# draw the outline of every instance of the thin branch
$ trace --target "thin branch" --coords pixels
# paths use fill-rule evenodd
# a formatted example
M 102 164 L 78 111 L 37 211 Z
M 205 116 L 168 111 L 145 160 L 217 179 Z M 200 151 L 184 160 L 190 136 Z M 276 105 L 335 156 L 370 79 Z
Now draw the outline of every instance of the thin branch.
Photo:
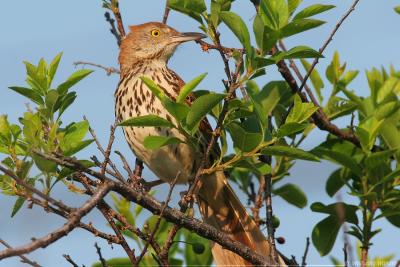
M 20 259 L 21 257 L 21 262 L 22 262 L 35 267 L 41 267 L 38 263 L 29 259 L 25 256 L 23 255 L 19 255 Z M 0 238 L 0 243 L 4 245 L 6 248 L 11 249 L 13 248 L 7 243 L 7 242 Z
M 108 164 L 112 165 L 112 163 L 110 159 L 110 156 L 113 143 L 115 139 L 115 130 L 117 126 L 117 122 L 116 120 L 112 126 L 111 125 L 110 131 L 110 135 L 108 144 L 104 154 L 104 160 L 102 164 L 101 173 L 104 175 Z M 117 169 L 116 166 L 115 169 Z
M 118 46 L 120 46 L 121 42 L 125 37 L 126 33 L 123 24 L 122 19 L 119 8 L 119 4 L 118 0 L 111 0 L 108 7 L 113 13 L 115 20 L 111 18 L 109 12 L 106 12 L 105 15 L 106 20 L 110 25 L 111 29 L 110 30 L 112 34 L 116 37 Z M 115 26 L 115 21 L 116 19 L 118 31 L 117 30 Z
M 97 241 L 94 245 L 96 249 L 96 254 L 97 252 L 100 261 L 102 265 L 102 267 L 108 267 L 108 266 L 105 259 L 103 257 L 101 252 L 101 248 L 98 246 Z
M 106 20 L 110 25 L 110 31 L 112 35 L 116 38 L 118 46 L 120 46 L 121 42 L 121 37 L 117 30 L 115 25 L 115 21 L 111 16 L 109 12 L 105 12 L 104 17 L 105 15 Z
M 125 30 L 123 25 L 122 18 L 119 8 L 119 4 L 118 0 L 112 0 L 112 11 L 114 15 L 117 22 L 118 28 L 118 30 L 120 34 L 121 40 L 126 36 Z
M 168 205 L 169 201 L 170 201 L 173 190 L 179 177 L 180 173 L 178 171 L 178 173 L 172 182 L 166 199 L 164 204 L 160 212 L 159 217 L 156 223 L 148 241 L 143 248 L 141 253 L 138 258 L 137 263 L 139 263 L 143 258 L 145 254 L 150 243 L 151 242 L 154 240 L 155 234 L 156 234 L 161 223 L 163 216 L 162 218 L 165 209 Z M 168 263 L 168 259 L 165 261 L 164 261 L 167 265 Z
M 328 38 L 323 45 L 319 50 L 319 53 L 322 54 L 326 48 L 333 39 L 333 37 L 337 31 L 349 15 L 354 11 L 356 6 L 360 0 L 355 0 L 348 10 L 347 11 L 341 18 L 333 30 L 328 37 Z M 315 58 L 310 67 L 310 68 L 304 78 L 299 88 L 299 91 L 301 91 L 305 85 L 313 70 L 319 61 L 319 58 Z
M 308 236 L 306 239 L 306 245 L 304 253 L 302 259 L 301 267 L 305 267 L 307 265 L 306 261 L 309 248 L 310 244 L 310 239 Z
M 120 74 L 120 70 L 116 68 L 112 67 L 108 67 L 98 64 L 89 62 L 81 61 L 77 61 L 72 64 L 76 67 L 80 65 L 84 66 L 87 65 L 99 68 L 105 70 L 107 75 L 110 76 L 112 74 Z
M 123 167 L 128 174 L 128 177 L 131 179 L 133 176 L 133 172 L 130 167 L 126 159 L 123 154 L 119 151 L 115 151 L 115 152 L 120 158 L 123 164 Z
M 345 243 L 344 244 L 343 250 L 344 256 L 344 267 L 348 267 L 348 260 L 347 245 L 349 244 Z
M 351 142 L 360 148 L 360 142 L 358 138 L 351 132 L 347 132 L 340 129 L 328 119 L 324 112 L 320 109 L 312 115 L 313 121 L 320 130 L 326 131 L 340 138 Z M 288 84 L 294 94 L 298 94 L 303 102 L 306 103 L 308 102 L 307 97 L 299 91 L 299 88 L 295 79 L 291 73 L 289 68 L 283 60 L 282 60 L 277 63 L 278 69 L 282 76 Z M 272 55 L 278 51 L 276 47 L 272 49 Z
M 214 242 L 231 251 L 237 254 L 246 260 L 257 265 L 270 265 L 270 262 L 263 256 L 255 252 L 250 248 L 237 241 L 233 240 L 227 235 L 214 227 L 197 219 L 189 217 L 182 212 L 167 206 L 164 211 L 164 218 L 170 222 L 195 232 L 199 235 Z M 71 158 L 66 158 L 59 155 L 55 156 L 45 154 L 39 151 L 33 150 L 33 152 L 37 155 L 61 165 L 75 170 L 84 172 L 97 178 L 102 181 L 106 181 L 109 184 L 113 191 L 117 192 L 128 200 L 136 203 L 154 214 L 160 214 L 163 205 L 151 196 L 147 194 L 118 182 L 116 182 L 108 178 L 93 170 L 87 168 L 78 161 Z
M 266 182 L 263 175 L 262 174 L 259 178 L 259 188 L 256 196 L 255 197 L 254 203 L 254 207 L 251 209 L 253 214 L 254 220 L 258 226 L 261 224 L 261 220 L 259 214 L 260 214 L 260 210 L 263 204 L 264 196 L 266 189 Z
M 126 240 L 117 226 L 110 212 L 111 209 L 104 199 L 102 199 L 98 202 L 97 206 L 100 211 L 106 219 L 115 233 L 119 240 L 119 243 L 121 246 L 125 251 L 132 263 L 136 263 L 136 258 L 133 252 L 130 248 Z M 93 195 L 94 191 L 89 184 L 88 179 L 86 176 L 77 174 L 76 176 L 81 182 L 85 187 L 89 193 Z M 104 173 L 101 174 L 104 175 Z
M 54 199 L 40 191 L 34 187 L 30 185 L 22 179 L 17 176 L 11 171 L 4 167 L 0 165 L 0 171 L 7 175 L 14 180 L 18 184 L 22 186 L 32 193 L 33 193 L 44 199 L 48 202 L 64 210 L 71 211 L 71 208 L 67 206 L 63 203 Z
M 106 240 L 110 243 L 120 244 L 119 243 L 119 238 L 116 236 L 104 233 L 95 228 L 91 223 L 87 224 L 81 222 L 76 226 L 92 233 L 94 236 L 102 238 Z M 57 209 L 38 199 L 31 197 L 30 196 L 29 201 L 34 204 L 44 208 L 45 210 L 53 213 L 67 219 L 70 215 L 68 212 Z
M 123 175 L 121 174 L 116 166 L 109 158 L 111 151 L 112 146 L 114 139 L 114 134 L 116 125 L 116 121 L 111 128 L 111 130 L 109 142 L 107 148 L 107 150 L 104 150 L 94 130 L 94 129 L 89 126 L 89 131 L 93 138 L 96 144 L 99 151 L 101 152 L 105 159 L 114 171 L 117 179 L 122 182 L 124 183 L 125 181 Z M 86 117 L 84 115 L 84 120 L 88 121 Z M 103 163 L 105 166 L 106 167 L 106 163 Z M 103 171 L 103 166 L 102 169 Z
M 301 73 L 294 60 L 293 59 L 289 59 L 289 65 L 293 70 L 299 80 L 302 82 L 304 81 L 304 78 Z M 306 92 L 309 97 L 311 101 L 315 106 L 320 107 L 320 106 L 312 91 L 309 86 L 305 83 L 304 87 L 306 91 Z M 279 43 L 280 48 L 284 51 L 287 52 L 286 46 L 282 40 L 280 40 Z
M 108 192 L 112 189 L 112 183 L 105 183 L 102 185 L 98 189 L 89 200 L 84 203 L 80 208 L 72 212 L 68 221 L 61 227 L 43 237 L 38 239 L 34 239 L 31 243 L 18 247 L 1 251 L 0 252 L 0 260 L 6 258 L 14 256 L 18 256 L 24 254 L 29 253 L 39 248 L 44 248 L 53 243 L 73 230 L 80 221 L 80 219 L 93 209 L 101 199 L 103 199 Z
M 164 15 L 163 16 L 162 23 L 165 24 L 167 23 L 168 17 L 169 16 L 170 8 L 168 6 L 168 0 L 166 0 L 165 3 Z
M 279 259 L 275 244 L 275 229 L 273 223 L 273 218 L 272 197 L 272 175 L 270 174 L 266 174 L 268 175 L 264 175 L 265 183 L 265 192 L 266 212 L 266 216 L 267 220 L 266 221 L 268 236 L 268 240 L 270 244 L 271 248 L 271 257 L 274 261 L 274 263 L 279 263 Z
M 74 267 L 79 267 L 79 265 L 74 262 L 70 256 L 71 255 L 65 254 L 62 255 L 66 260 L 67 261 Z

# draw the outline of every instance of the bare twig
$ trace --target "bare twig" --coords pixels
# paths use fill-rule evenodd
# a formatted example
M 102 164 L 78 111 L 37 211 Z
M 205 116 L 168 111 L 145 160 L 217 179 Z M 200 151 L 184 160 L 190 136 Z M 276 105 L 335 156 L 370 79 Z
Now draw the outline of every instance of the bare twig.
M 63 203 L 54 199 L 47 195 L 30 185 L 28 183 L 17 176 L 12 172 L 6 168 L 0 165 L 0 171 L 7 175 L 14 180 L 20 185 L 22 186 L 32 193 L 34 193 L 48 202 L 64 210 L 71 211 L 71 209 Z
M 121 44 L 121 37 L 116 28 L 115 24 L 115 20 L 111 18 L 111 16 L 109 12 L 105 12 L 104 17 L 105 15 L 106 20 L 110 25 L 111 28 L 110 29 L 111 34 L 116 38 L 118 46 Z
M 115 74 L 119 74 L 120 72 L 121 71 L 116 68 L 112 67 L 108 67 L 98 64 L 89 62 L 81 61 L 77 61 L 72 64 L 76 67 L 80 65 L 84 65 L 83 66 L 87 65 L 103 69 L 104 70 L 105 70 L 108 76 L 115 73 Z
M 96 144 L 99 151 L 101 152 L 105 159 L 114 171 L 117 179 L 122 182 L 124 183 L 125 181 L 123 175 L 121 174 L 116 166 L 109 158 L 111 151 L 112 146 L 114 139 L 114 134 L 117 121 L 111 128 L 111 130 L 109 142 L 106 150 L 105 151 L 101 144 L 97 137 L 97 136 L 94 130 L 89 126 L 89 131 L 93 138 Z M 106 168 L 106 164 L 103 162 L 102 170 Z M 87 118 L 85 116 L 82 118 L 88 122 Z
M 21 257 L 21 262 L 22 262 L 35 267 L 41 267 L 38 263 L 29 259 L 25 256 L 23 255 L 19 255 L 20 259 Z M 0 243 L 4 245 L 6 248 L 11 249 L 13 248 L 7 243 L 7 242 L 0 238 Z
M 274 261 L 275 263 L 279 263 L 279 260 L 275 244 L 275 229 L 273 223 L 273 218 L 272 197 L 272 175 L 270 174 L 266 174 L 265 176 L 264 174 L 265 184 L 265 192 L 266 212 L 266 216 L 267 220 L 266 220 L 268 236 L 268 240 L 270 244 L 271 248 L 271 257 Z
M 108 7 L 113 13 L 115 20 L 111 18 L 110 14 L 107 11 L 105 14 L 106 21 L 110 23 L 111 28 L 110 30 L 112 34 L 116 37 L 118 45 L 118 47 L 121 43 L 121 42 L 125 37 L 125 30 L 123 24 L 122 19 L 119 8 L 119 4 L 118 0 L 111 0 Z M 115 21 L 116 19 L 118 31 L 117 30 L 115 26 Z
M 293 70 L 299 80 L 302 82 L 304 81 L 304 78 L 301 73 L 294 60 L 293 59 L 289 59 L 289 65 Z M 308 96 L 313 104 L 318 107 L 320 106 L 317 100 L 314 95 L 309 86 L 305 83 L 304 87 Z M 279 43 L 279 45 L 283 51 L 287 52 L 286 46 L 282 40 L 280 40 Z
M 43 237 L 38 239 L 34 239 L 31 243 L 18 247 L 1 251 L 0 252 L 0 260 L 6 258 L 14 256 L 18 256 L 24 254 L 29 253 L 39 248 L 43 248 L 53 243 L 73 230 L 80 221 L 80 219 L 93 209 L 102 198 L 109 192 L 112 187 L 113 183 L 106 183 L 102 184 L 89 200 L 84 203 L 80 208 L 72 212 L 68 221 L 61 227 Z
M 119 238 L 116 236 L 104 233 L 95 228 L 91 223 L 87 224 L 81 222 L 76 226 L 92 233 L 94 236 L 102 238 L 106 240 L 110 243 L 114 243 L 119 244 Z M 64 218 L 68 219 L 70 215 L 68 212 L 58 209 L 57 209 L 38 199 L 31 197 L 28 199 L 34 204 L 42 207 L 47 211 L 51 212 Z
M 108 144 L 104 154 L 104 160 L 102 164 L 101 172 L 104 176 L 108 163 L 111 163 L 110 165 L 112 164 L 110 159 L 110 156 L 112 147 L 115 137 L 115 130 L 117 126 L 117 122 L 116 120 L 112 126 L 111 125 L 110 131 L 110 135 Z M 117 169 L 116 166 L 115 169 Z
M 66 260 L 67 261 L 74 267 L 79 267 L 79 265 L 75 263 L 71 257 L 69 256 L 71 255 L 65 254 L 62 255 Z
M 135 165 L 134 175 L 139 178 L 142 176 L 143 167 L 143 163 L 140 159 L 136 158 Z
M 265 177 L 261 175 L 259 178 L 259 187 L 256 197 L 255 195 L 254 207 L 251 209 L 253 213 L 254 220 L 258 226 L 259 225 L 261 224 L 261 220 L 259 214 L 260 214 L 260 210 L 263 204 L 264 197 L 266 189 L 265 178 L 264 180 Z
M 355 0 L 348 10 L 347 11 L 341 18 L 333 30 L 328 37 L 328 38 L 323 45 L 319 50 L 319 53 L 322 54 L 326 48 L 333 39 L 333 37 L 337 31 L 349 15 L 354 11 L 356 6 L 360 0 Z M 302 81 L 302 82 L 298 90 L 301 91 L 305 85 L 313 70 L 319 61 L 319 58 L 315 58 L 310 67 L 310 68 Z
M 167 23 L 168 17 L 169 16 L 170 8 L 168 6 L 168 0 L 166 0 L 165 3 L 164 15 L 163 16 L 162 23 L 165 24 Z
M 120 230 L 117 226 L 110 211 L 111 209 L 104 199 L 103 199 L 98 202 L 97 206 L 100 211 L 106 219 L 115 233 L 119 240 L 119 243 L 121 246 L 125 251 L 132 263 L 136 263 L 136 258 L 133 252 L 130 248 L 127 242 L 122 234 Z M 77 174 L 77 177 L 82 183 L 90 194 L 94 194 L 94 191 L 89 184 L 88 179 L 86 176 Z
M 345 243 L 344 244 L 343 250 L 344 256 L 344 267 L 348 267 L 348 261 L 347 246 L 349 244 Z
M 170 185 L 170 188 L 167 197 L 163 206 L 160 212 L 159 217 L 156 223 L 148 241 L 145 245 L 142 251 L 137 260 L 137 263 L 139 263 L 143 258 L 145 254 L 150 243 L 151 242 L 154 240 L 155 235 L 157 232 L 162 220 L 164 211 L 168 204 L 171 198 L 172 193 L 180 174 L 179 171 L 178 173 Z M 164 263 L 168 264 L 168 259 L 165 260 Z
M 128 174 L 128 177 L 131 178 L 133 177 L 133 173 L 126 159 L 123 154 L 119 151 L 115 151 L 115 152 L 120 158 L 123 164 L 123 167 Z
M 310 239 L 308 236 L 306 239 L 306 245 L 304 253 L 302 259 L 301 267 L 305 267 L 307 265 L 306 261 L 309 248 L 310 244 Z
M 102 265 L 102 267 L 108 267 L 107 263 L 106 262 L 106 261 L 102 255 L 101 250 L 102 249 L 98 246 L 97 241 L 94 245 L 96 249 L 96 254 L 97 252 L 100 261 Z

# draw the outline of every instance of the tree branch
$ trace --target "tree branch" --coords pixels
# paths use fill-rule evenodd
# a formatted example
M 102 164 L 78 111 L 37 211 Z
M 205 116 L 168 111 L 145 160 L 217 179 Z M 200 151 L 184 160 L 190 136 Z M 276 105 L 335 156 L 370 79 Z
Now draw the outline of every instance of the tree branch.
M 76 67 L 80 65 L 84 66 L 87 65 L 95 67 L 100 68 L 106 71 L 107 75 L 110 76 L 110 75 L 115 73 L 116 74 L 120 74 L 120 71 L 117 69 L 113 67 L 108 67 L 98 64 L 89 62 L 81 61 L 77 61 L 72 64 Z
M 224 233 L 218 230 L 214 227 L 197 219 L 189 217 L 180 211 L 167 206 L 164 211 L 164 218 L 170 222 L 195 232 L 199 235 L 221 245 L 223 247 L 237 254 L 253 264 L 260 265 L 272 265 L 264 256 L 257 254 L 253 250 L 239 242 L 232 239 Z M 74 159 L 57 156 L 49 155 L 34 150 L 34 153 L 44 158 L 52 161 L 64 166 L 87 173 L 107 183 L 113 191 L 117 192 L 128 200 L 133 201 L 156 215 L 160 214 L 163 205 L 149 195 L 119 182 L 114 181 L 97 172 L 87 168 Z
M 162 23 L 165 24 L 167 23 L 168 17 L 169 16 L 170 8 L 168 6 L 168 0 L 166 0 L 165 3 L 164 15 L 163 16 Z
M 323 45 L 319 50 L 320 54 L 322 54 L 326 48 L 333 39 L 333 37 L 337 31 L 349 15 L 354 11 L 356 6 L 360 0 L 355 0 L 348 10 L 347 11 L 342 17 L 336 25 L 335 27 L 328 37 L 328 38 Z M 319 61 L 319 58 L 315 58 L 310 67 L 310 68 L 302 81 L 302 82 L 298 90 L 301 91 L 305 85 L 313 70 Z
M 23 255 L 19 255 L 20 259 L 21 257 L 21 262 L 25 263 L 34 267 L 41 267 L 37 262 L 33 261 L 32 261 L 25 256 Z M 0 243 L 4 245 L 6 248 L 11 249 L 13 248 L 7 243 L 7 242 L 0 238 Z
M 29 253 L 39 248 L 44 248 L 53 243 L 73 230 L 80 221 L 80 219 L 93 209 L 101 199 L 103 199 L 108 192 L 112 189 L 113 183 L 103 183 L 88 201 L 86 201 L 84 205 L 78 209 L 72 212 L 69 219 L 63 226 L 41 238 L 35 240 L 28 244 L 18 247 L 1 251 L 0 252 L 0 260 L 6 258 L 20 255 L 24 254 Z

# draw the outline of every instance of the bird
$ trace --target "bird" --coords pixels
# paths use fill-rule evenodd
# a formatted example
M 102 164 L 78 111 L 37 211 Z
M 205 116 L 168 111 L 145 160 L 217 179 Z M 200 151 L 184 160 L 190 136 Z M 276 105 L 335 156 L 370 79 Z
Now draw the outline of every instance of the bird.
M 168 67 L 168 62 L 176 49 L 182 43 L 203 39 L 208 36 L 201 33 L 191 32 L 180 32 L 162 23 L 154 22 L 150 22 L 130 27 L 130 32 L 121 42 L 119 55 L 120 73 L 120 78 L 118 86 L 115 92 L 115 115 L 119 122 L 135 117 L 147 115 L 156 115 L 175 124 L 177 123 L 173 116 L 165 109 L 160 101 L 144 83 L 140 77 L 148 77 L 156 83 L 171 100 L 175 101 L 185 83 L 175 72 Z M 223 171 L 218 171 L 202 178 L 198 194 L 197 201 L 203 221 L 210 224 L 226 234 L 231 238 L 242 243 L 262 255 L 270 255 L 270 245 L 255 222 L 248 213 L 230 186 Z M 212 129 L 205 118 L 199 128 L 200 134 L 203 138 L 202 147 L 196 148 L 186 143 L 172 144 L 151 151 L 144 146 L 144 139 L 148 136 L 160 136 L 175 137 L 185 141 L 185 137 L 177 129 L 161 127 L 124 127 L 124 135 L 132 151 L 149 169 L 163 181 L 171 184 L 174 179 L 179 183 L 186 183 L 193 179 L 199 166 L 202 154 L 212 133 Z M 212 247 L 213 258 L 217 266 L 251 266 L 251 264 L 238 255 L 215 243 Z M 193 95 L 185 99 L 189 106 L 193 101 Z

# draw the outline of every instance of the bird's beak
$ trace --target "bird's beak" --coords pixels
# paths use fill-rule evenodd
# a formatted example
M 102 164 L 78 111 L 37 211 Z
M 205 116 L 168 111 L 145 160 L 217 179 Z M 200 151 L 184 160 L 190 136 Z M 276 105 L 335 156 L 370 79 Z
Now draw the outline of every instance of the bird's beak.
M 208 37 L 204 34 L 195 32 L 185 32 L 183 33 L 178 33 L 178 34 L 171 37 L 171 43 L 181 43 L 194 40 L 198 40 Z

